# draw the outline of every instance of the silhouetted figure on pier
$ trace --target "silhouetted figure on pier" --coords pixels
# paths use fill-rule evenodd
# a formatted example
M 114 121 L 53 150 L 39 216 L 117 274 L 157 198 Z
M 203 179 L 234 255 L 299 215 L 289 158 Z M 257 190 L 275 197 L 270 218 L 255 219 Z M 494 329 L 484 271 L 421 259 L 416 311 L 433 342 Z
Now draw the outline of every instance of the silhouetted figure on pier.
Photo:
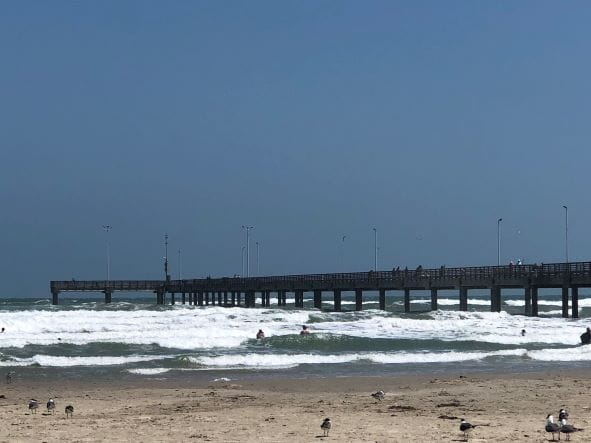
M 580 336 L 581 342 L 581 344 L 585 345 L 591 343 L 591 328 L 588 327 L 585 333 L 584 333 Z

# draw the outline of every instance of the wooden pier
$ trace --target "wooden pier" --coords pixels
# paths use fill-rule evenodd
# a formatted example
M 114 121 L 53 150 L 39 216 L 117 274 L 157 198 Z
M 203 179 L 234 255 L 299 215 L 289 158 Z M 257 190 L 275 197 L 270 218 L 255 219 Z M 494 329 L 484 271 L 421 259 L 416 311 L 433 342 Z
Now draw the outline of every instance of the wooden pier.
M 413 270 L 395 268 L 390 271 L 296 275 L 241 278 L 237 277 L 174 280 L 131 280 L 51 281 L 52 304 L 58 305 L 60 292 L 79 292 L 92 291 L 105 293 L 105 303 L 111 303 L 113 292 L 155 292 L 157 304 L 164 304 L 168 294 L 172 305 L 177 302 L 200 306 L 213 305 L 255 307 L 256 293 L 261 295 L 261 307 L 270 307 L 271 292 L 277 294 L 277 306 L 286 306 L 286 293 L 294 293 L 295 308 L 304 308 L 304 293 L 313 292 L 313 307 L 322 310 L 323 294 L 332 294 L 335 311 L 341 311 L 342 292 L 353 292 L 355 296 L 355 310 L 363 310 L 363 291 L 379 291 L 379 309 L 386 309 L 386 297 L 399 290 L 404 296 L 404 312 L 411 312 L 411 293 L 416 290 L 431 291 L 431 310 L 437 310 L 438 290 L 458 290 L 460 311 L 468 311 L 468 294 L 470 290 L 490 290 L 490 311 L 500 313 L 502 289 L 522 289 L 525 303 L 525 315 L 538 316 L 538 290 L 542 288 L 560 288 L 562 295 L 562 316 L 567 319 L 570 313 L 574 319 L 578 317 L 578 288 L 591 287 L 591 262 L 520 265 L 424 269 L 420 267 Z

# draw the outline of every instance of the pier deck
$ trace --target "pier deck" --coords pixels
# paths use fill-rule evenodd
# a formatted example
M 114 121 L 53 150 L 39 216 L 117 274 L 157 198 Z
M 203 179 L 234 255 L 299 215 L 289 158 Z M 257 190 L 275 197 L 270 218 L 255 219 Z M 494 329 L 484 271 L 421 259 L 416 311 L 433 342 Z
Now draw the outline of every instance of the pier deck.
M 390 271 L 293 275 L 241 278 L 236 277 L 172 280 L 84 280 L 51 281 L 52 304 L 58 304 L 60 292 L 77 292 L 92 291 L 105 293 L 105 303 L 111 302 L 113 292 L 119 291 L 136 292 L 155 292 L 157 304 L 164 304 L 168 293 L 172 304 L 176 302 L 175 296 L 179 293 L 181 302 L 202 306 L 212 304 L 235 306 L 255 307 L 255 294 L 261 294 L 262 307 L 270 307 L 270 293 L 277 293 L 277 306 L 286 306 L 286 293 L 295 293 L 295 308 L 303 308 L 305 292 L 314 292 L 314 307 L 321 309 L 323 292 L 331 293 L 334 300 L 334 311 L 341 311 L 342 292 L 355 292 L 356 310 L 363 309 L 363 291 L 379 291 L 379 309 L 385 309 L 387 291 L 403 291 L 405 312 L 410 312 L 410 298 L 412 290 L 427 290 L 431 292 L 431 309 L 436 310 L 438 290 L 457 290 L 459 294 L 459 309 L 465 312 L 468 308 L 468 291 L 474 289 L 490 289 L 491 312 L 501 311 L 501 291 L 505 288 L 520 288 L 524 291 L 525 315 L 538 316 L 538 288 L 560 288 L 562 292 L 562 316 L 566 318 L 571 313 L 573 318 L 578 318 L 578 288 L 591 286 L 591 262 L 469 267 L 427 269 L 420 267 L 412 270 L 396 268 Z

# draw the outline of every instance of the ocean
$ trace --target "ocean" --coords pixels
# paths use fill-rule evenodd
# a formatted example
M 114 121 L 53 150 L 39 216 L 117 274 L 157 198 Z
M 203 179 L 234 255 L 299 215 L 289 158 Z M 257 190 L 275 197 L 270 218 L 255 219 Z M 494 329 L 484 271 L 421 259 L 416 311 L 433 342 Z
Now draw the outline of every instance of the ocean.
M 234 380 L 248 378 L 406 375 L 469 372 L 521 372 L 591 368 L 591 346 L 581 346 L 579 337 L 591 322 L 591 295 L 580 295 L 580 319 L 561 319 L 560 294 L 540 294 L 540 317 L 523 316 L 524 304 L 522 295 L 503 294 L 502 313 L 490 313 L 488 295 L 470 295 L 468 312 L 459 312 L 458 294 L 440 295 L 438 311 L 429 311 L 429 296 L 413 295 L 411 314 L 403 314 L 403 296 L 388 296 L 386 312 L 378 309 L 377 294 L 364 294 L 364 311 L 355 312 L 353 296 L 343 298 L 343 312 L 332 312 L 330 303 L 325 296 L 323 312 L 313 308 L 311 299 L 305 299 L 305 309 L 288 308 L 229 308 L 214 306 L 156 305 L 154 295 L 124 298 L 119 294 L 114 294 L 113 303 L 106 305 L 100 297 L 61 297 L 59 306 L 52 306 L 48 299 L 12 298 L 0 300 L 0 326 L 6 329 L 0 336 L 0 374 L 14 371 L 21 378 L 63 376 L 82 379 L 92 377 L 136 379 L 151 378 L 162 379 L 203 377 L 213 380 Z M 306 336 L 299 335 L 302 325 L 308 325 L 312 333 Z M 254 335 L 262 328 L 267 337 L 258 341 Z

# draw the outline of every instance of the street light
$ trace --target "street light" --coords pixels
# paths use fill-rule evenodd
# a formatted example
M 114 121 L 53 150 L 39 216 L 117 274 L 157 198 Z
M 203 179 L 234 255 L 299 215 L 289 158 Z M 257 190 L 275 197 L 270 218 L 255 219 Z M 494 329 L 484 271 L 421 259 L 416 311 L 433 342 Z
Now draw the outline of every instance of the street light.
M 110 248 L 109 233 L 113 226 L 109 225 L 102 225 L 102 227 L 105 231 L 106 233 L 106 237 L 107 257 L 107 283 L 109 283 L 110 279 Z
M 500 266 L 500 258 L 501 244 L 500 229 L 500 225 L 503 220 L 504 219 L 500 218 L 497 221 L 497 266 Z
M 168 249 L 168 234 L 166 234 L 164 235 L 165 245 L 164 266 L 165 276 L 165 280 L 169 281 L 168 266 L 168 253 L 167 255 Z
M 242 246 L 241 251 L 241 277 L 244 277 L 245 271 L 244 267 L 245 267 L 244 261 L 245 256 L 245 252 L 246 246 Z
M 256 260 L 257 272 L 257 276 L 260 276 L 259 256 L 259 243 L 257 240 L 256 245 Z
M 566 263 L 570 262 L 569 261 L 568 252 L 568 208 L 566 205 L 562 205 L 565 210 L 565 253 Z
M 178 249 L 178 264 L 179 268 L 178 270 L 179 280 L 181 280 L 182 272 L 182 268 L 181 253 L 181 249 Z
M 246 276 L 250 278 L 249 258 L 249 231 L 255 228 L 252 226 L 248 226 L 242 225 L 242 227 L 246 232 Z
M 378 255 L 377 236 L 377 228 L 374 227 L 373 229 L 374 233 L 374 271 L 377 271 Z
M 342 235 L 341 240 L 341 271 L 339 272 L 344 272 L 345 264 L 345 241 L 347 237 L 347 235 Z

